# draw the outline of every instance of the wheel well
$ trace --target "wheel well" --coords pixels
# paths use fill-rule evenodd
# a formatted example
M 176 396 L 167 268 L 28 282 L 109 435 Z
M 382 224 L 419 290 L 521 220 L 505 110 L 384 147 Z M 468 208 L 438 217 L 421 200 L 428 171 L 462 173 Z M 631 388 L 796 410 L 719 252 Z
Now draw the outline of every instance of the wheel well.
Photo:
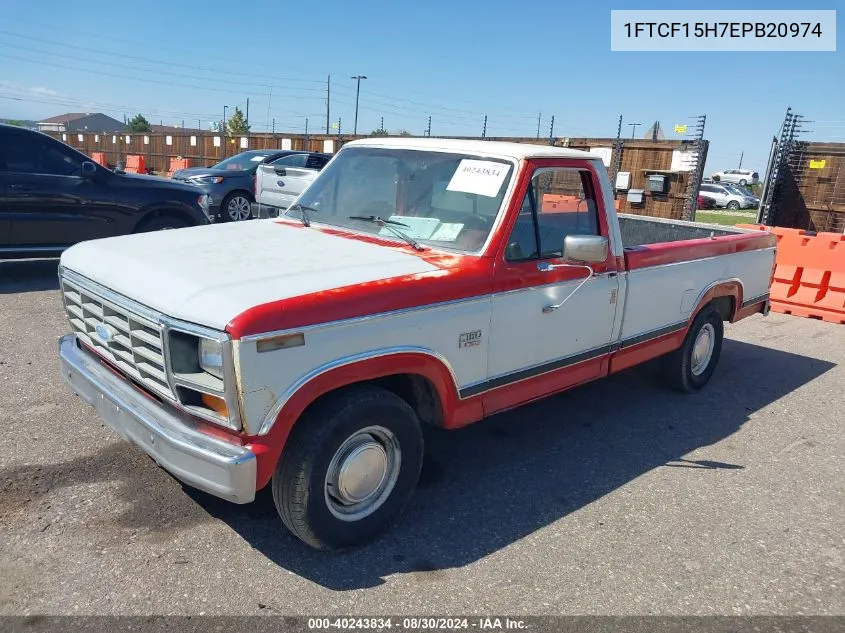
M 713 299 L 709 304 L 715 308 L 719 313 L 723 321 L 731 321 L 734 313 L 735 305 L 735 298 L 732 296 L 721 296 Z
M 146 224 L 157 218 L 167 217 L 179 220 L 184 222 L 189 226 L 195 225 L 195 220 L 188 214 L 177 209 L 169 209 L 160 209 L 146 213 L 136 224 L 133 231 L 136 232 Z
M 374 379 L 354 382 L 323 394 L 309 404 L 306 410 L 310 409 L 325 398 L 343 389 L 357 385 L 369 384 L 378 386 L 397 395 L 407 403 L 416 413 L 421 422 L 441 426 L 444 417 L 442 404 L 438 392 L 430 380 L 420 374 L 394 374 Z
M 224 196 L 223 200 L 225 201 L 237 194 L 242 194 L 246 196 L 249 200 L 254 201 L 254 193 L 246 189 L 236 189 L 229 192 Z

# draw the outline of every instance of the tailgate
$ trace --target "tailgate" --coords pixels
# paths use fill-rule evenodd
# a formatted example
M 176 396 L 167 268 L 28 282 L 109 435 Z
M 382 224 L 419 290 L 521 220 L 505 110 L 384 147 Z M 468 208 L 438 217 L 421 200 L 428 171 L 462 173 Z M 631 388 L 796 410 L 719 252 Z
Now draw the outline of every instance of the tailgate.
M 286 209 L 299 196 L 316 177 L 318 170 L 284 166 L 260 165 L 256 174 L 256 201 L 261 204 Z

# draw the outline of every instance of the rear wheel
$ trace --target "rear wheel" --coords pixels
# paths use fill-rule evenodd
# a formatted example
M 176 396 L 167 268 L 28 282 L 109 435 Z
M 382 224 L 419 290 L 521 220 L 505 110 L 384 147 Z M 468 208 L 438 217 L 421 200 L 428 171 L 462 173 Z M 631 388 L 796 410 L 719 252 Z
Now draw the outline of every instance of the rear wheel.
M 243 221 L 249 219 L 251 215 L 251 199 L 243 192 L 234 192 L 227 195 L 222 204 L 223 213 L 225 221 Z
M 745 185 L 746 187 L 747 181 L 745 179 L 741 179 L 739 182 L 740 185 L 744 187 Z
M 160 216 L 144 221 L 134 232 L 139 233 L 182 228 L 189 226 L 184 220 L 168 216 Z
M 318 549 L 335 549 L 359 544 L 372 539 L 389 527 L 394 518 L 404 507 L 415 489 L 422 463 L 423 439 L 416 414 L 406 402 L 391 392 L 378 387 L 366 385 L 350 387 L 327 397 L 313 406 L 295 426 L 287 442 L 272 480 L 274 502 L 285 526 L 302 541 Z
M 711 378 L 719 359 L 722 346 L 724 328 L 721 314 L 712 306 L 707 306 L 699 313 L 694 320 L 681 347 L 663 358 L 663 372 L 665 380 L 672 388 L 683 392 L 692 393 L 704 387 Z

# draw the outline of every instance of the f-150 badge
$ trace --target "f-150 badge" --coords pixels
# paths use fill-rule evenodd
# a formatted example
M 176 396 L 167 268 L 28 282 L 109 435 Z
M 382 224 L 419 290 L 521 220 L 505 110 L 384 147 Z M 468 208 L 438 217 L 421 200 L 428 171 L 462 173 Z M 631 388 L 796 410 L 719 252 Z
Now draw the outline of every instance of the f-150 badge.
M 477 330 L 471 332 L 461 333 L 459 337 L 459 348 L 480 346 L 482 339 L 482 330 Z

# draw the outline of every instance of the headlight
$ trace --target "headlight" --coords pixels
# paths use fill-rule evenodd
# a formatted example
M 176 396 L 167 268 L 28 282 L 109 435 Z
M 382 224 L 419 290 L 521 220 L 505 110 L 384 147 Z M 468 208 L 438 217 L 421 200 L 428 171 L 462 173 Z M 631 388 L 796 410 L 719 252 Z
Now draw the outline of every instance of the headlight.
M 194 415 L 235 430 L 242 429 L 238 402 L 232 345 L 231 341 L 225 333 L 190 324 L 168 319 L 165 324 L 167 335 L 166 357 L 168 379 L 180 405 Z
M 224 179 L 220 176 L 202 176 L 200 177 L 196 177 L 191 179 L 194 183 L 199 184 L 217 184 L 222 183 Z
M 223 381 L 223 344 L 221 341 L 201 338 L 198 349 L 199 364 L 202 369 Z

